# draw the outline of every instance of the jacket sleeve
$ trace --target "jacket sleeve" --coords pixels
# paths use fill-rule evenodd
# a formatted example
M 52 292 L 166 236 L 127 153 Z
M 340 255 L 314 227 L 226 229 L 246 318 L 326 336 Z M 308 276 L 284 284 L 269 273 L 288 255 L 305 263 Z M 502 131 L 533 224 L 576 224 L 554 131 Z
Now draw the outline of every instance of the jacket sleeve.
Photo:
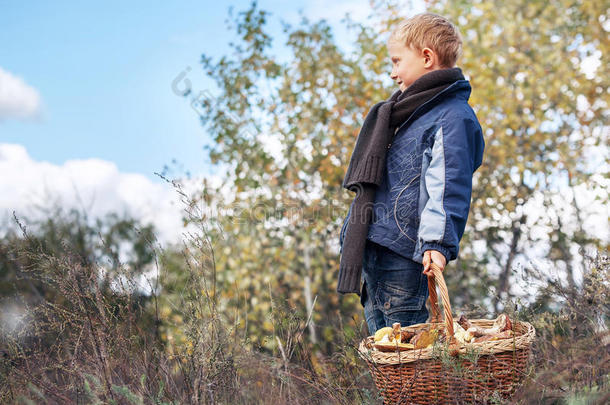
M 345 237 L 345 234 L 347 226 L 350 216 L 353 204 L 353 201 L 352 201 L 347 214 L 345 218 L 340 232 L 339 239 L 340 249 L 340 253 L 342 253 L 343 242 Z
M 431 147 L 428 154 L 429 160 L 428 167 L 422 175 L 428 197 L 421 214 L 418 232 L 419 243 L 422 253 L 428 250 L 436 250 L 442 253 L 448 261 L 456 259 L 458 254 L 460 240 L 464 231 L 469 211 L 472 187 L 472 176 L 475 170 L 481 165 L 484 145 L 481 127 L 477 121 L 469 118 L 461 118 L 451 119 L 445 118 L 435 133 Z

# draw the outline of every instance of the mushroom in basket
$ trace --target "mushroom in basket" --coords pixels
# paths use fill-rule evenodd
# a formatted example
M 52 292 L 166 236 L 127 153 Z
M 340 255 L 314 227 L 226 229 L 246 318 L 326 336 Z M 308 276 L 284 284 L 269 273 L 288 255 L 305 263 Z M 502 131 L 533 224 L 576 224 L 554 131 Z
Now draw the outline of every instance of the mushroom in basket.
M 406 341 L 409 336 L 409 332 L 401 331 L 400 323 L 394 323 L 392 327 L 385 327 L 377 330 L 374 336 L 374 347 L 381 351 L 409 350 L 415 347 L 413 344 L 407 343 L 403 343 L 403 335 Z
M 416 331 L 405 329 L 401 330 L 400 323 L 394 323 L 392 327 L 385 327 L 378 330 L 374 336 L 374 347 L 382 351 L 390 351 L 431 348 L 436 341 L 445 342 L 445 331 L 434 328 L 430 329 L 420 329 Z M 463 314 L 456 323 L 454 320 L 454 336 L 458 344 L 478 343 L 509 338 L 514 336 L 510 319 L 506 314 L 501 314 L 496 319 L 491 328 L 483 328 L 472 324 Z

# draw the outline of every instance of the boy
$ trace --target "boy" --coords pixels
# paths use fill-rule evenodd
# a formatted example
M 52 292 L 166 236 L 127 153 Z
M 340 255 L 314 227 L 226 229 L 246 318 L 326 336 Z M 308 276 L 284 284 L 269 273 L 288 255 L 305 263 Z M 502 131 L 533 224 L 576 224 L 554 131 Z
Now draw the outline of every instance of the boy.
M 340 233 L 341 261 L 337 291 L 341 293 L 356 293 L 360 295 L 370 334 L 397 321 L 404 326 L 427 321 L 428 313 L 425 304 L 428 293 L 426 276 L 432 276 L 429 269 L 431 261 L 443 269 L 447 262 L 456 258 L 469 211 L 473 173 L 481 165 L 484 145 L 481 128 L 472 109 L 467 102 L 472 88 L 455 64 L 461 53 L 461 37 L 456 27 L 445 18 L 434 14 L 424 13 L 403 21 L 391 34 L 387 45 L 392 64 L 391 77 L 400 87 L 389 99 L 375 104 L 368 113 L 357 140 L 342 187 L 357 192 Z M 364 280 L 361 287 L 361 272 Z

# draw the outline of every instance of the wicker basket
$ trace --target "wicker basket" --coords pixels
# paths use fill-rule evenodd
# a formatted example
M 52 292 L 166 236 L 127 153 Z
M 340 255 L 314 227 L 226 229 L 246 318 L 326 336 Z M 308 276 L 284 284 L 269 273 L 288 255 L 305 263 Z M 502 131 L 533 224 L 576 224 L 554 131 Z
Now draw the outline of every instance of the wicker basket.
M 512 326 L 514 334 L 513 338 L 459 345 L 453 337 L 453 319 L 446 285 L 441 270 L 433 263 L 431 267 L 434 277 L 429 277 L 430 306 L 432 317 L 430 323 L 413 325 L 401 329 L 411 331 L 434 327 L 445 330 L 447 345 L 415 350 L 384 352 L 372 349 L 374 341 L 372 335 L 360 343 L 359 354 L 367 362 L 377 387 L 384 399 L 384 404 L 443 404 L 466 403 L 485 403 L 493 396 L 510 397 L 524 377 L 529 356 L 531 344 L 535 337 L 535 331 L 530 323 L 513 321 Z M 440 321 L 436 285 L 438 285 L 444 310 L 444 323 Z M 487 328 L 492 326 L 494 320 L 471 320 L 471 324 Z

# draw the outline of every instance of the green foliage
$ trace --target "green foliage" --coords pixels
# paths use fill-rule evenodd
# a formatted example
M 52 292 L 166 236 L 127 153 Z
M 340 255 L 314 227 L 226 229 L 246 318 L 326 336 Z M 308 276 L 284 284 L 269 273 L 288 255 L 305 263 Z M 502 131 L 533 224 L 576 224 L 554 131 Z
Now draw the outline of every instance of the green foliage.
M 218 289 L 231 311 L 240 313 L 240 325 L 254 346 L 274 350 L 277 342 L 265 338 L 274 332 L 268 317 L 271 307 L 270 291 L 289 300 L 302 319 L 312 312 L 312 326 L 307 332 L 311 343 L 328 353 L 337 334 L 336 319 L 342 315 L 346 319 L 362 317 L 352 296 L 342 300 L 334 293 L 338 260 L 336 239 L 348 200 L 347 194 L 340 186 L 346 161 L 364 113 L 371 100 L 383 97 L 379 66 L 371 68 L 358 57 L 345 55 L 335 43 L 329 26 L 323 22 L 311 23 L 304 18 L 298 27 L 285 26 L 286 46 L 293 57 L 283 63 L 269 53 L 271 40 L 265 30 L 267 13 L 253 7 L 237 15 L 233 22 L 241 42 L 232 45 L 235 52 L 214 62 L 204 54 L 202 61 L 203 69 L 217 84 L 220 93 L 212 99 L 202 99 L 202 118 L 214 140 L 210 155 L 214 161 L 228 165 L 227 183 L 220 187 L 231 187 L 233 199 L 229 200 L 208 184 L 200 195 L 203 205 L 222 214 L 213 217 L 216 225 L 211 231 L 218 270 Z M 362 28 L 358 33 L 357 47 L 377 52 L 376 58 L 381 59 L 381 48 L 375 47 L 375 32 Z M 309 308 L 315 297 L 317 308 Z

